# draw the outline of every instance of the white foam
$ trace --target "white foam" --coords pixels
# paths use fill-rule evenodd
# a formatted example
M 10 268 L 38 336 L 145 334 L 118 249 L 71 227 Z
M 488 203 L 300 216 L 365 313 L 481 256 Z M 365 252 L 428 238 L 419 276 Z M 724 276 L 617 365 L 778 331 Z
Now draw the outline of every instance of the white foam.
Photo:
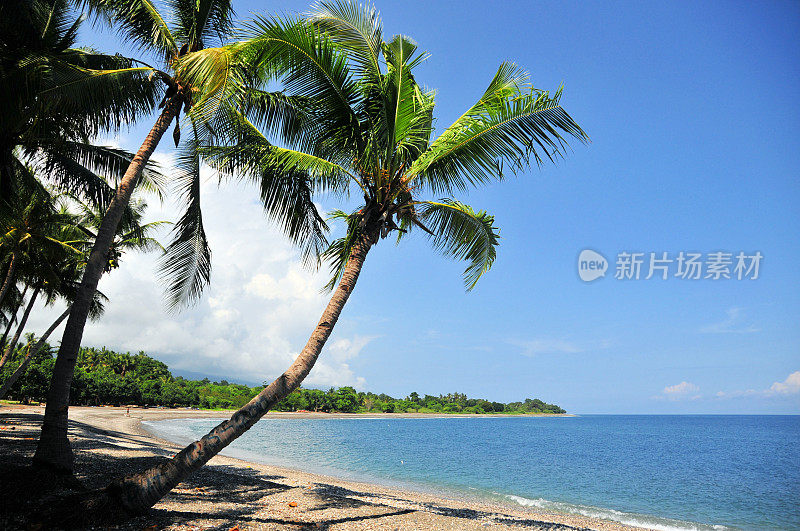
M 719 525 L 707 525 L 691 522 L 658 517 L 590 506 L 545 500 L 541 498 L 531 499 L 513 495 L 505 495 L 505 497 L 521 505 L 539 509 L 564 513 L 576 514 L 582 516 L 616 521 L 628 525 L 647 528 L 659 531 L 698 531 L 725 530 L 729 528 Z

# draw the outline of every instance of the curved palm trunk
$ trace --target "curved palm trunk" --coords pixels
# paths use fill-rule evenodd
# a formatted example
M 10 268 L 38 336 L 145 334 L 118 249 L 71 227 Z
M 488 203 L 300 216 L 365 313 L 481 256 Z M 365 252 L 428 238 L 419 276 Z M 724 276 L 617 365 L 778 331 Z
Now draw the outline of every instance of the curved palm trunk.
M 71 308 L 67 308 L 46 331 L 42 337 L 38 341 L 28 352 L 24 360 L 15 371 L 3 385 L 0 389 L 0 399 L 3 399 L 19 378 L 25 371 L 31 359 L 36 356 L 43 347 L 51 333 L 58 327 L 69 314 Z
M 136 475 L 114 482 L 105 489 L 104 495 L 109 496 L 114 506 L 121 507 L 127 514 L 139 514 L 147 510 L 177 485 L 251 427 L 272 407 L 298 387 L 311 370 L 334 327 L 344 306 L 353 290 L 372 242 L 369 237 L 364 237 L 354 246 L 340 282 L 303 350 L 288 369 L 228 420 L 220 424 L 201 439 L 189 445 L 169 461 Z
M 79 350 L 91 303 L 107 262 L 107 256 L 119 223 L 143 169 L 172 121 L 179 113 L 181 101 L 174 97 L 167 104 L 127 169 L 102 220 L 65 328 L 51 380 L 41 434 L 33 462 L 59 471 L 72 472 L 73 456 L 67 437 L 69 393 Z
M 2 337 L 0 340 L 0 348 L 4 348 L 6 344 L 7 337 L 13 327 L 13 325 L 16 320 L 17 314 L 21 305 L 19 303 L 14 309 L 14 310 L 8 321 L 6 328 Z M 28 287 L 26 284 L 21 295 L 21 301 L 24 300 L 24 297 L 27 292 Z
M 40 289 L 38 286 L 34 291 L 21 319 L 16 332 L 0 360 L 0 369 L 2 369 L 10 358 L 23 331 L 33 306 L 38 296 Z
M 0 304 L 1 304 L 13 283 L 13 279 L 15 271 L 17 264 L 17 255 L 15 251 L 12 255 L 8 270 L 3 283 L 2 288 L 0 288 Z

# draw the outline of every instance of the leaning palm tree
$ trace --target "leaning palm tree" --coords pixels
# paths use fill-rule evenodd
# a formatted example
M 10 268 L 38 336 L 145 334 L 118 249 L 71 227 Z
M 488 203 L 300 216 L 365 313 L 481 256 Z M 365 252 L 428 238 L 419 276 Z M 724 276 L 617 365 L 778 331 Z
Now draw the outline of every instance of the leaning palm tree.
M 421 231 L 441 253 L 469 262 L 463 279 L 470 290 L 495 260 L 499 235 L 492 216 L 449 197 L 432 200 L 423 199 L 424 194 L 448 194 L 503 177 L 503 163 L 516 170 L 561 155 L 566 145 L 563 134 L 585 141 L 587 136 L 559 104 L 560 90 L 553 95 L 530 87 L 526 74 L 509 62 L 501 65 L 482 97 L 432 142 L 434 93 L 423 90 L 414 78 L 413 70 L 425 57 L 409 37 L 397 36 L 385 43 L 375 11 L 342 2 L 319 4 L 310 19 L 258 19 L 249 26 L 250 37 L 231 51 L 251 62 L 254 82 L 269 83 L 277 62 L 285 74 L 281 79 L 291 98 L 252 101 L 249 117 L 238 108 L 229 109 L 238 119 L 238 127 L 230 127 L 230 146 L 208 146 L 203 151 L 210 163 L 222 172 L 240 172 L 258 176 L 265 182 L 291 177 L 340 190 L 348 182 L 365 198 L 362 206 L 351 213 L 336 212 L 335 217 L 346 221 L 346 235 L 332 243 L 323 256 L 331 262 L 333 295 L 306 345 L 290 367 L 234 415 L 165 463 L 115 482 L 96 495 L 91 504 L 135 514 L 143 512 L 258 421 L 273 406 L 298 387 L 314 365 L 353 290 L 370 249 L 386 236 Z M 296 134 L 286 136 L 294 141 L 279 147 L 268 141 L 269 133 L 289 128 Z M 241 91 L 246 103 L 258 86 Z M 259 118 L 284 115 L 284 123 Z M 271 130 L 260 131 L 253 122 L 261 121 Z M 220 139 L 228 133 L 218 130 Z
M 231 0 L 176 0 L 170 3 L 173 24 L 167 24 L 168 17 L 161 14 L 151 0 L 86 0 L 81 3 L 108 22 L 129 40 L 139 45 L 142 50 L 156 56 L 163 66 L 156 68 L 145 64 L 127 70 L 144 72 L 166 84 L 166 91 L 160 105 L 161 111 L 149 133 L 121 177 L 102 220 L 66 325 L 53 372 L 41 435 L 34 458 L 34 463 L 71 472 L 73 457 L 67 437 L 67 419 L 70 386 L 92 298 L 107 264 L 107 256 L 112 245 L 117 228 L 145 167 L 167 129 L 175 122 L 174 138 L 177 146 L 180 138 L 179 119 L 181 111 L 188 111 L 196 100 L 201 100 L 208 94 L 183 78 L 181 66 L 183 58 L 199 51 L 207 45 L 225 38 L 231 22 L 232 13 Z M 199 171 L 192 182 L 193 197 L 199 201 Z M 88 78 L 101 77 L 88 69 L 83 69 Z M 205 237 L 200 233 L 201 245 L 205 245 Z

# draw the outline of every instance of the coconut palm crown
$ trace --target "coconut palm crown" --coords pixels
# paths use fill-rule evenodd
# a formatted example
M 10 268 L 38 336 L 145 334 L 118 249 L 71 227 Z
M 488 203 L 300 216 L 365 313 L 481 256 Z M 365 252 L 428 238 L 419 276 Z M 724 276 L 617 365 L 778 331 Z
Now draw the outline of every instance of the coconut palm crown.
M 99 145 L 95 139 L 99 135 L 117 132 L 151 110 L 158 101 L 159 86 L 148 79 L 149 69 L 133 67 L 133 61 L 118 55 L 103 54 L 90 48 L 76 47 L 76 40 L 84 17 L 75 18 L 67 0 L 7 0 L 0 5 L 0 80 L 5 106 L 0 116 L 0 208 L 7 208 L 6 201 L 17 200 L 15 181 L 32 179 L 28 166 L 61 192 L 68 192 L 105 208 L 114 194 L 113 180 L 121 178 L 133 157 L 132 153 L 115 147 Z M 155 165 L 151 164 L 143 170 L 143 185 L 157 191 L 162 176 Z M 112 184 L 98 177 L 98 173 L 112 177 Z
M 321 253 L 333 269 L 329 289 L 340 279 L 355 243 L 364 238 L 371 245 L 395 231 L 399 239 L 411 231 L 422 231 L 442 254 L 469 262 L 463 277 L 469 290 L 494 263 L 499 236 L 492 216 L 452 198 L 451 194 L 503 178 L 505 167 L 513 172 L 563 155 L 566 135 L 584 142 L 589 138 L 560 105 L 561 88 L 553 94 L 530 86 L 527 74 L 511 62 L 502 62 L 481 98 L 434 140 L 434 92 L 425 89 L 415 80 L 414 69 L 428 57 L 411 38 L 400 34 L 384 42 L 380 21 L 373 7 L 341 1 L 317 3 L 309 16 L 301 18 L 259 18 L 248 24 L 244 40 L 232 48 L 237 60 L 247 66 L 250 82 L 226 109 L 229 114 L 214 131 L 219 144 L 201 149 L 209 163 L 223 173 L 251 175 L 261 181 L 262 189 L 275 190 L 274 182 L 289 179 L 314 191 L 346 192 L 351 188 L 363 194 L 363 204 L 350 213 L 335 211 L 333 217 L 346 221 L 347 232 Z M 261 89 L 277 79 L 285 89 L 283 93 L 267 93 Z M 211 79 L 200 61 L 191 68 Z

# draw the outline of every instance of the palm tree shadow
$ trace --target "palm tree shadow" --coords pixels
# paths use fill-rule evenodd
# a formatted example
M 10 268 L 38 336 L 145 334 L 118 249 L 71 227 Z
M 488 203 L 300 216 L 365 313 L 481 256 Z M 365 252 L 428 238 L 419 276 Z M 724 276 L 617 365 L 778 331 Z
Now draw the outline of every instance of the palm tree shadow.
M 402 509 L 376 514 L 352 516 L 311 522 L 302 520 L 287 518 L 272 518 L 255 516 L 247 511 L 233 510 L 210 514 L 206 512 L 197 512 L 166 510 L 152 510 L 153 515 L 160 519 L 176 523 L 183 521 L 202 520 L 218 520 L 210 529 L 215 529 L 227 531 L 238 522 L 244 521 L 257 524 L 278 524 L 288 526 L 296 526 L 302 529 L 327 529 L 336 524 L 369 520 L 402 515 L 416 512 L 411 509 Z
M 299 529 L 327 529 L 337 524 L 390 518 L 419 511 L 458 519 L 483 521 L 523 528 L 554 531 L 577 531 L 581 528 L 450 505 L 445 502 L 425 502 L 408 498 L 399 493 L 364 492 L 326 483 L 315 483 L 288 498 L 280 497 L 299 487 L 287 482 L 284 476 L 265 474 L 256 469 L 234 464 L 210 464 L 200 469 L 179 485 L 146 514 L 121 523 L 118 529 L 129 530 L 176 525 L 196 525 L 200 520 L 212 529 L 227 530 L 244 523 L 250 523 L 256 527 L 276 525 Z M 72 422 L 71 428 L 75 434 L 76 468 L 81 471 L 79 482 L 72 478 L 40 478 L 26 463 L 33 454 L 41 416 L 3 413 L 0 423 L 6 430 L 0 431 L 0 493 L 0 528 L 25 528 L 31 517 L 57 497 L 104 487 L 110 480 L 143 471 L 167 460 L 175 449 L 161 447 L 158 442 L 112 430 L 100 430 L 79 422 Z M 268 507 L 281 507 L 287 500 L 302 500 L 302 508 L 288 516 Z M 384 522 L 395 528 L 397 521 Z M 121 448 L 135 451 L 120 452 Z

